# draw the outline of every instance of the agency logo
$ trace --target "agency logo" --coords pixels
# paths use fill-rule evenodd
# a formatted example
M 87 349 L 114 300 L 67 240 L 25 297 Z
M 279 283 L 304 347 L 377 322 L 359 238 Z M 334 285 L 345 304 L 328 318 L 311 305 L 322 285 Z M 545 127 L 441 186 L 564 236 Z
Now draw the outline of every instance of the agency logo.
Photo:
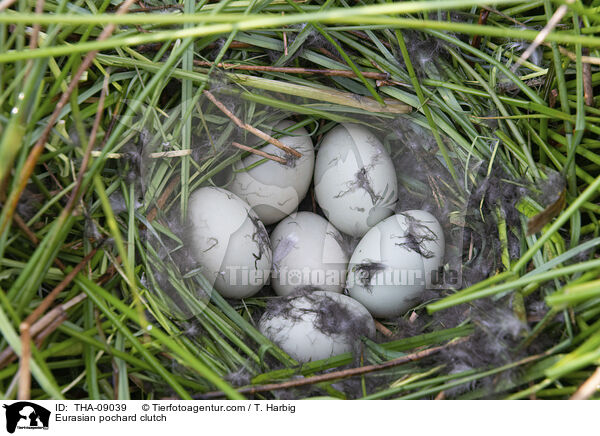
M 6 431 L 11 434 L 15 432 L 16 429 L 22 430 L 48 429 L 51 412 L 43 407 L 31 402 L 21 401 L 8 405 L 4 405 L 6 418 Z

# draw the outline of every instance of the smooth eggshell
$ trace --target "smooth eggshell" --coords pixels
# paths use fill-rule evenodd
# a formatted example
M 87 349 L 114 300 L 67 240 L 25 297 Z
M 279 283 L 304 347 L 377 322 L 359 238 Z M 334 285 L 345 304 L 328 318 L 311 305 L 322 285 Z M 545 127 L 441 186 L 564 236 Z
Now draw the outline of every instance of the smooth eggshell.
M 283 296 L 290 294 L 296 290 L 306 288 L 317 287 L 325 291 L 341 293 L 344 287 L 348 257 L 343 247 L 343 238 L 337 229 L 321 216 L 310 212 L 299 212 L 282 220 L 271 233 L 271 240 L 273 256 L 273 268 L 271 280 L 271 284 L 276 293 Z
M 312 177 L 314 166 L 314 150 L 311 138 L 305 128 L 298 128 L 290 134 L 278 138 L 282 143 L 296 150 L 303 155 L 299 158 L 295 158 L 271 144 L 266 145 L 259 150 L 288 159 L 288 165 L 269 160 L 247 171 L 240 171 L 263 159 L 262 157 L 252 154 L 234 164 L 234 178 L 228 188 L 249 204 L 266 226 L 275 223 L 296 210 L 301 200 L 306 196 Z M 295 124 L 290 121 L 284 120 L 275 126 L 277 130 L 287 129 Z
M 229 298 L 245 298 L 257 293 L 268 280 L 272 264 L 272 257 L 269 239 L 265 228 L 248 204 L 231 192 L 215 187 L 202 187 L 192 193 L 188 203 L 188 215 L 190 227 L 188 236 L 195 259 L 203 268 L 203 273 L 220 294 Z
M 315 291 L 308 294 L 302 294 L 298 296 L 280 297 L 285 299 L 281 308 L 273 312 L 266 311 L 259 322 L 259 330 L 268 338 L 299 362 L 307 362 L 323 359 L 346 352 L 351 352 L 355 343 L 359 338 L 355 336 L 357 331 L 369 337 L 373 337 L 375 333 L 374 321 L 368 311 L 358 302 L 342 294 L 320 291 Z M 327 322 L 330 315 L 330 310 L 335 310 L 336 326 L 339 330 L 334 333 L 330 331 L 322 331 L 319 324 L 320 320 Z
M 398 214 L 390 217 L 382 221 L 366 233 L 357 246 L 349 262 L 347 281 L 348 291 L 350 296 L 363 304 L 374 317 L 387 318 L 398 316 L 410 308 L 425 288 L 425 271 L 423 257 L 419 252 L 413 250 L 408 244 L 405 236 L 409 229 L 409 223 L 404 215 Z
M 333 128 L 323 139 L 316 158 L 314 180 L 316 199 L 328 219 L 336 228 L 345 233 L 360 238 L 373 226 L 393 213 L 397 199 L 397 179 L 393 162 L 382 144 L 369 129 L 356 124 L 344 123 Z

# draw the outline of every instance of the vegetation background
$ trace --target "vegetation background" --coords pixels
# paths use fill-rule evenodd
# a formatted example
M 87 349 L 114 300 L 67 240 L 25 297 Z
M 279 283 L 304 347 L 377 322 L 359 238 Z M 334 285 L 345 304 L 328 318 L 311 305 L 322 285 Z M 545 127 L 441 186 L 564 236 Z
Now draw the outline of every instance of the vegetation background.
M 336 398 L 600 398 L 600 261 L 597 257 L 600 172 L 600 112 L 598 108 L 600 0 L 446 0 L 401 2 L 329 0 L 183 0 L 171 3 L 154 0 L 1 0 L 0 11 L 0 397 L 118 399 L 183 398 L 300 398 L 326 395 Z M 299 365 L 257 331 L 255 321 L 270 297 L 263 295 L 243 301 L 226 301 L 214 292 L 207 301 L 199 290 L 209 291 L 199 271 L 182 269 L 176 258 L 185 246 L 174 224 L 186 212 L 188 192 L 218 175 L 246 152 L 231 147 L 231 139 L 245 133 L 207 98 L 212 94 L 243 122 L 253 126 L 267 125 L 275 117 L 291 116 L 317 139 L 337 122 L 356 120 L 397 135 L 386 143 L 396 160 L 408 159 L 415 171 L 398 174 L 403 189 L 417 199 L 439 197 L 437 214 L 447 218 L 446 226 L 462 228 L 463 287 L 434 295 L 406 316 L 380 324 L 378 341 L 361 340 L 361 352 Z M 168 302 L 176 294 L 180 313 Z

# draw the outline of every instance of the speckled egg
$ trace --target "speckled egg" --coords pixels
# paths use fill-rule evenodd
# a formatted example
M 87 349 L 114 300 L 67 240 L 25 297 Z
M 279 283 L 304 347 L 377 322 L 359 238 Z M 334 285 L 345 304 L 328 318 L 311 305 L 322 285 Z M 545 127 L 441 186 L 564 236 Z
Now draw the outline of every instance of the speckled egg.
M 427 276 L 441 264 L 444 253 L 444 236 L 440 225 L 433 216 L 423 211 L 409 211 L 386 218 L 366 233 L 357 246 L 350 259 L 347 280 L 347 288 L 350 296 L 363 304 L 373 316 L 383 318 L 396 317 L 417 304 L 428 283 Z
M 275 298 L 270 301 L 265 312 L 259 322 L 259 331 L 299 362 L 308 362 L 327 358 L 347 352 L 351 352 L 361 336 L 371 337 L 375 336 L 375 327 L 373 319 L 367 310 L 358 302 L 342 294 L 320 291 L 316 291 Z
M 252 166 L 265 158 L 252 154 L 237 162 L 233 167 L 234 178 L 228 188 L 237 195 L 248 203 L 265 225 L 276 223 L 296 210 L 301 200 L 305 197 L 311 181 L 314 167 L 314 150 L 311 138 L 305 128 L 298 128 L 291 133 L 278 138 L 283 144 L 298 151 L 302 156 L 297 158 L 283 151 L 271 144 L 264 145 L 260 150 L 286 159 L 287 165 L 268 160 L 254 167 Z M 275 126 L 275 130 L 283 130 L 295 125 L 290 121 L 284 120 Z
M 192 193 L 188 203 L 188 216 L 189 226 L 188 237 L 194 259 L 202 266 L 202 272 L 220 294 L 229 298 L 246 298 L 258 292 L 269 279 L 272 262 L 272 256 L 269 237 L 263 224 L 247 203 L 231 192 L 217 187 L 202 187 Z
M 387 151 L 379 140 L 369 129 L 357 124 L 344 123 L 337 126 L 325 135 L 319 149 L 315 165 L 314 182 L 316 199 L 328 219 L 336 228 L 345 233 L 360 238 L 372 227 L 385 218 L 393 214 L 397 198 L 397 180 L 394 165 Z
M 337 229 L 321 216 L 310 212 L 298 212 L 282 220 L 273 231 L 270 238 L 272 246 L 273 258 L 273 267 L 271 285 L 277 294 L 284 296 L 301 289 L 317 288 L 326 291 L 341 293 L 344 287 L 348 257 L 345 250 L 343 237 Z

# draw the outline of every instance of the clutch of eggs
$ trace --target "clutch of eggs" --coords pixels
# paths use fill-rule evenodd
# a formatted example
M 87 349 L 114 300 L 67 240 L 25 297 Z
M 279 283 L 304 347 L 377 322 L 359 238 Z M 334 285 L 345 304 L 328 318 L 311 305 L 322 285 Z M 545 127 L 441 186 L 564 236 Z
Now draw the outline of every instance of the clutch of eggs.
M 190 237 L 193 254 L 218 292 L 228 298 L 244 298 L 253 295 L 270 281 L 275 293 L 303 305 L 315 302 L 290 297 L 301 291 L 325 292 L 339 295 L 345 287 L 355 302 L 376 317 L 387 318 L 397 316 L 414 306 L 421 293 L 432 284 L 432 278 L 443 262 L 445 244 L 443 230 L 436 218 L 424 211 L 413 210 L 393 215 L 397 199 L 397 180 L 393 163 L 382 143 L 364 126 L 347 123 L 337 126 L 325 135 L 315 161 L 312 141 L 303 127 L 279 139 L 287 145 L 301 152 L 303 156 L 295 161 L 270 144 L 262 149 L 290 160 L 288 165 L 268 161 L 244 171 L 262 158 L 252 154 L 237 163 L 230 192 L 223 189 L 211 187 L 200 188 L 191 195 L 189 205 Z M 314 168 L 315 197 L 328 220 L 311 212 L 294 212 L 307 192 Z M 362 237 L 349 260 L 343 245 L 343 237 L 339 230 L 351 236 Z M 282 220 L 268 237 L 263 223 L 274 223 Z M 275 126 L 276 130 L 288 129 L 294 123 L 284 120 Z
M 395 169 L 391 158 L 382 144 L 367 128 L 357 124 L 344 123 L 337 126 L 325 135 L 320 146 L 315 163 L 314 186 L 316 199 L 328 220 L 339 230 L 355 237 L 361 237 L 372 227 L 380 221 L 393 214 L 397 199 L 397 179 Z
M 426 286 L 430 286 L 432 278 L 443 262 L 445 242 L 442 227 L 434 216 L 423 210 L 411 210 L 386 218 L 368 231 L 360 241 L 351 257 L 348 268 L 347 286 L 349 295 L 364 305 L 374 317 L 387 318 L 398 316 L 415 305 Z
M 189 239 L 193 256 L 202 267 L 203 274 L 220 294 L 229 298 L 246 298 L 258 292 L 268 281 L 272 264 L 272 256 L 269 237 L 263 224 L 247 203 L 231 192 L 215 187 L 202 187 L 193 192 L 188 203 Z
M 234 177 L 228 188 L 234 193 L 247 202 L 265 225 L 276 223 L 296 210 L 301 200 L 305 197 L 311 181 L 314 167 L 314 150 L 311 138 L 305 128 L 297 128 L 291 134 L 280 137 L 280 141 L 287 146 L 299 152 L 302 156 L 298 158 L 293 157 L 270 143 L 259 150 L 287 159 L 287 164 L 283 164 L 269 160 L 253 167 L 251 166 L 265 158 L 251 154 L 233 165 Z M 293 122 L 285 120 L 275 125 L 274 130 L 284 130 L 294 126 Z

